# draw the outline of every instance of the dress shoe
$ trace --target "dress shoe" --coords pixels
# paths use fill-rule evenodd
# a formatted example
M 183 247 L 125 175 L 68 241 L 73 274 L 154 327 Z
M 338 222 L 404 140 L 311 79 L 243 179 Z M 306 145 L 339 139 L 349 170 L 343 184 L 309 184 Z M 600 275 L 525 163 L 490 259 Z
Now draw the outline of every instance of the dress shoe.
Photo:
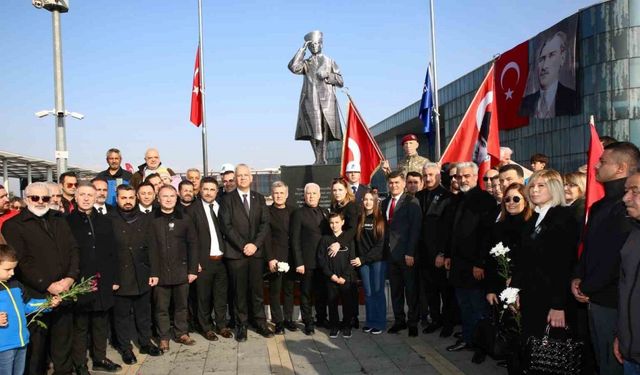
M 449 337 L 453 334 L 453 327 L 449 326 L 444 326 L 441 331 L 440 333 L 440 337 L 444 338 Z
M 425 327 L 422 332 L 425 334 L 429 334 L 434 333 L 434 332 L 442 327 L 442 325 L 438 323 L 434 323 L 432 322 Z
M 218 341 L 218 338 L 214 331 L 211 330 L 206 332 L 203 335 L 205 338 L 206 339 L 210 341 Z
M 87 366 L 85 365 L 81 365 L 83 366 L 76 366 L 74 367 L 75 373 L 77 375 L 90 375 L 90 373 Z
M 471 361 L 475 364 L 480 364 L 484 362 L 486 358 L 486 354 L 481 350 L 476 350 L 474 353 Z
M 365 333 L 370 333 L 372 329 L 371 327 L 365 326 L 362 328 L 362 331 Z
M 292 332 L 294 332 L 298 330 L 298 329 L 297 325 L 294 322 L 290 321 L 286 321 L 285 319 L 284 323 L 284 327 L 288 330 Z
M 247 327 L 243 325 L 241 325 L 237 327 L 236 336 L 236 340 L 239 342 L 243 342 L 247 341 Z
M 457 339 L 461 339 L 463 336 L 463 332 L 459 331 L 461 332 L 455 332 L 453 335 L 453 337 Z
M 351 323 L 351 327 L 354 329 L 359 329 L 359 320 L 357 318 L 353 318 Z
M 284 324 L 282 323 L 278 323 L 275 325 L 275 329 L 274 333 L 278 335 L 284 335 L 285 331 L 284 328 Z
M 147 345 L 141 346 L 140 349 L 140 353 L 142 354 L 146 354 L 153 357 L 161 356 L 164 353 L 161 349 L 154 345 L 150 343 Z M 167 348 L 167 352 L 168 350 L 168 340 L 166 340 Z
M 352 337 L 352 332 L 351 328 L 345 328 L 343 329 L 342 330 L 342 336 L 347 339 Z
M 471 348 L 470 347 L 470 345 L 469 345 L 465 342 L 463 340 L 459 340 L 454 344 L 452 345 L 447 347 L 446 350 L 450 352 L 454 352 L 463 350 Z
M 167 339 L 161 339 L 160 342 L 159 346 L 159 350 L 163 352 L 164 353 L 168 352 L 170 349 L 169 344 L 169 340 Z
M 308 336 L 313 335 L 315 334 L 315 330 L 313 325 L 310 324 L 306 324 L 304 330 L 304 334 Z
M 176 342 L 184 345 L 191 346 L 195 344 L 195 340 L 192 338 L 187 334 L 183 334 L 183 335 L 175 339 Z
M 256 332 L 266 338 L 270 338 L 274 336 L 274 333 L 267 327 L 263 325 L 262 326 L 258 326 L 256 329 Z
M 417 337 L 418 335 L 418 328 L 414 326 L 410 327 L 409 328 L 408 336 L 411 337 Z
M 407 327 L 406 323 L 395 323 L 388 331 L 388 333 L 395 334 L 399 333 L 402 330 L 407 329 Z
M 332 338 L 337 338 L 339 333 L 339 330 L 337 328 L 333 328 L 330 330 L 329 337 Z
M 379 329 L 375 328 L 372 328 L 370 331 L 371 334 L 374 335 L 378 335 L 382 333 L 383 331 Z
M 107 358 L 104 359 L 100 361 L 94 361 L 93 364 L 92 369 L 93 371 L 112 372 L 117 372 L 121 370 L 122 368 L 121 366 L 113 362 Z
M 131 365 L 137 363 L 137 359 L 131 349 L 126 349 L 121 352 L 121 356 L 124 364 Z
M 216 333 L 224 338 L 231 338 L 233 337 L 233 333 L 231 329 L 226 327 L 225 328 L 219 329 L 216 332 Z

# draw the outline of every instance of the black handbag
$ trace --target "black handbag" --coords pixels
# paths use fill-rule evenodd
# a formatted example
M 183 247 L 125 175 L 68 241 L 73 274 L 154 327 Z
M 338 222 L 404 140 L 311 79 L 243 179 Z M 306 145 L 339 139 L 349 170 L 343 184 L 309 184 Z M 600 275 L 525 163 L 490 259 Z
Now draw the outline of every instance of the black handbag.
M 490 315 L 477 323 L 474 333 L 474 345 L 484 351 L 485 353 L 494 358 L 502 358 L 511 353 L 512 349 L 511 343 L 516 336 L 517 338 L 517 333 L 508 326 L 508 321 L 507 317 L 500 313 L 495 305 L 491 309 Z
M 547 325 L 544 336 L 540 338 L 532 336 L 527 339 L 525 364 L 526 374 L 547 374 L 576 375 L 580 374 L 582 366 L 582 361 L 584 342 L 571 338 L 568 326 L 565 329 L 566 337 L 563 339 L 554 338 L 550 337 L 550 325 Z

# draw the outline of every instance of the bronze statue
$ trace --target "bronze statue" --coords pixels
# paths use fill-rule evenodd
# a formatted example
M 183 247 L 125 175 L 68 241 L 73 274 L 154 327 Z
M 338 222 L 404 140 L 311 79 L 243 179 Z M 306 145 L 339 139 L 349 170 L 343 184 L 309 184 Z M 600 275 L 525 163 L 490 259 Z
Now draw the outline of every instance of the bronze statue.
M 305 35 L 303 45 L 296 53 L 288 65 L 289 70 L 295 74 L 305 75 L 300 98 L 299 111 L 295 139 L 310 141 L 316 159 L 314 165 L 327 165 L 326 155 L 328 142 L 342 140 L 342 130 L 339 117 L 337 100 L 334 86 L 343 87 L 343 80 L 338 67 L 334 60 L 322 54 L 323 34 L 319 31 L 313 31 Z M 305 60 L 305 53 L 307 49 L 311 52 L 311 56 Z

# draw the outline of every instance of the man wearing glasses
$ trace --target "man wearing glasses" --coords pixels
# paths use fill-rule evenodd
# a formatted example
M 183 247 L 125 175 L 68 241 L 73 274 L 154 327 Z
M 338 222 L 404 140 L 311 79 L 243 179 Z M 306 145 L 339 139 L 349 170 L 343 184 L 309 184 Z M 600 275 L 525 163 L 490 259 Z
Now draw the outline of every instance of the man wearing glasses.
M 47 184 L 42 182 L 36 182 L 25 187 L 27 208 L 5 223 L 1 231 L 8 244 L 15 248 L 19 261 L 17 277 L 32 298 L 45 298 L 51 295 L 57 295 L 69 289 L 79 275 L 79 264 L 78 247 L 67 223 L 61 213 L 49 209 L 51 198 Z M 56 373 L 64 374 L 72 372 L 71 353 L 71 336 L 73 329 L 73 303 L 59 307 L 39 318 L 49 328 L 43 328 L 36 324 L 29 325 L 30 337 L 26 374 L 43 374 L 47 372 L 46 361 L 48 351 Z M 49 350 L 45 347 L 49 337 Z
M 73 172 L 66 172 L 61 174 L 59 178 L 59 182 L 63 193 L 62 205 L 64 209 L 64 213 L 68 214 L 75 210 L 77 205 L 75 201 L 75 196 L 77 185 L 77 175 Z

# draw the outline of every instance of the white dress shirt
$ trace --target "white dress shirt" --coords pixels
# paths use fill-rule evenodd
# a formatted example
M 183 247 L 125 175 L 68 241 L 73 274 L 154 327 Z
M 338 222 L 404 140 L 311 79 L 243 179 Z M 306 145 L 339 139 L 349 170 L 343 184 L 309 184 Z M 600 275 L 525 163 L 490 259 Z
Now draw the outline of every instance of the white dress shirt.
M 249 209 L 250 211 L 251 207 L 251 197 L 250 190 L 246 191 L 248 192 L 243 192 L 236 188 L 236 190 L 240 197 L 241 202 L 244 206 L 244 197 L 242 196 L 246 195 L 247 197 L 247 201 Z
M 548 211 L 551 207 L 552 207 L 550 202 L 546 204 L 535 208 L 534 211 L 539 214 L 538 218 L 535 225 L 537 228 L 543 220 L 546 215 Z
M 99 204 L 94 204 L 94 208 L 100 213 L 104 215 L 108 214 L 107 213 L 107 209 L 106 204 L 98 205 Z M 102 212 L 101 210 L 102 208 Z
M 145 207 L 141 204 L 140 203 L 138 204 L 140 212 L 147 212 L 148 209 L 148 212 L 152 212 L 153 210 L 153 205 L 148 206 L 150 207 Z
M 394 197 L 394 196 L 391 197 L 392 201 L 390 201 L 385 214 L 387 218 L 388 221 L 389 219 L 389 212 L 394 199 L 395 199 L 396 208 L 395 206 L 394 209 L 394 213 L 395 215 L 395 210 L 397 207 L 398 202 L 401 197 L 404 194 L 402 193 L 398 195 Z
M 207 219 L 209 227 L 210 237 L 210 248 L 209 250 L 210 256 L 219 256 L 223 255 L 220 249 L 219 241 L 210 210 L 210 203 L 208 203 L 203 200 L 201 200 Z M 220 205 L 214 200 L 212 203 L 214 212 L 217 218 Z

